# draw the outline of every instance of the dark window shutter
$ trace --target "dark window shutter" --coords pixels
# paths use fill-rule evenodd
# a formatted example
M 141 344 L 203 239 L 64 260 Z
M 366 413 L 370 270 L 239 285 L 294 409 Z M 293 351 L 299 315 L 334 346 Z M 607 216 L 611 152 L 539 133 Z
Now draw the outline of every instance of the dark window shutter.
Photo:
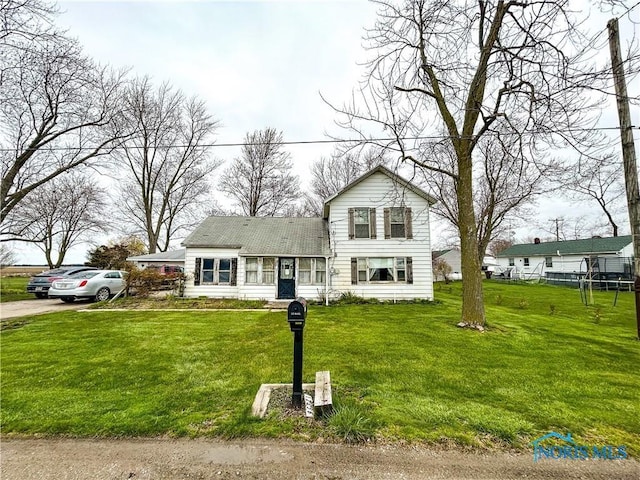
M 237 284 L 237 267 L 238 259 L 236 258 L 232 258 L 231 261 L 230 283 L 231 286 L 236 286 Z
M 369 210 L 370 224 L 370 238 L 372 239 L 376 239 L 377 237 L 376 214 L 376 209 L 374 208 L 370 208 Z
M 406 260 L 406 280 L 408 284 L 413 284 L 413 272 L 412 257 L 407 257 Z
M 358 273 L 357 266 L 357 258 L 352 257 L 351 260 L 351 284 L 357 284 Z
M 413 238 L 412 227 L 412 211 L 410 207 L 406 207 L 404 210 L 405 230 L 406 237 L 407 239 L 411 239 Z
M 348 238 L 353 240 L 355 236 L 354 231 L 355 231 L 354 224 L 354 209 L 349 207 L 348 212 Z
M 194 283 L 195 286 L 200 285 L 201 264 L 202 259 L 200 258 L 196 258 L 195 261 Z
M 388 208 L 384 208 L 384 238 L 387 239 L 391 238 L 390 214 L 390 209 Z

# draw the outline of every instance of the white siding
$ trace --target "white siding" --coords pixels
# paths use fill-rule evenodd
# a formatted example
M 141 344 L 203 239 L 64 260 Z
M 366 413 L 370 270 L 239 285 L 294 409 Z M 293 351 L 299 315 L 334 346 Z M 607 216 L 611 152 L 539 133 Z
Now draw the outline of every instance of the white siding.
M 630 242 L 629 244 L 622 249 L 620 253 L 622 257 L 632 257 L 634 256 L 633 247 L 633 242 Z
M 546 276 L 546 272 L 586 273 L 588 267 L 584 259 L 588 255 L 584 255 L 569 255 L 559 256 L 555 255 L 551 256 L 552 260 L 552 267 L 546 267 L 544 256 L 533 256 L 529 257 L 529 267 L 524 265 L 524 257 L 520 256 L 513 257 L 515 262 L 515 266 L 509 266 L 508 257 L 500 257 L 496 260 L 502 269 L 510 268 L 513 269 L 512 278 L 531 279 L 535 279 Z
M 194 285 L 195 263 L 195 258 L 238 258 L 238 249 L 189 248 L 187 247 L 185 255 L 185 273 L 187 277 L 184 296 L 189 297 L 195 297 L 204 296 L 214 298 L 238 298 L 239 286 L 223 285 Z M 238 262 L 238 279 L 240 272 L 240 262 Z
M 188 275 L 185 291 L 185 297 L 192 297 L 204 296 L 212 298 L 234 298 L 254 300 L 272 300 L 277 298 L 278 258 L 276 260 L 275 282 L 271 285 L 265 284 L 246 284 L 245 265 L 246 267 L 245 257 L 238 257 L 239 250 L 232 249 L 188 248 L 185 259 L 186 265 L 185 271 Z M 237 258 L 237 286 L 223 285 L 194 285 L 195 258 Z M 309 299 L 320 299 L 320 293 L 325 291 L 325 285 L 302 285 L 296 284 L 296 296 L 302 296 Z M 296 277 L 299 266 L 296 260 Z
M 427 201 L 413 192 L 394 183 L 392 179 L 381 173 L 376 173 L 332 200 L 330 204 L 329 223 L 331 245 L 335 255 L 329 265 L 334 273 L 331 277 L 331 289 L 334 296 L 344 292 L 351 292 L 360 296 L 384 299 L 405 299 L 424 298 L 433 299 L 433 285 L 429 222 L 429 206 Z M 401 283 L 351 284 L 351 257 L 411 257 L 413 261 L 413 284 Z M 412 210 L 412 221 L 413 239 L 384 239 L 384 207 L 409 206 Z M 376 208 L 377 239 L 348 239 L 348 208 Z

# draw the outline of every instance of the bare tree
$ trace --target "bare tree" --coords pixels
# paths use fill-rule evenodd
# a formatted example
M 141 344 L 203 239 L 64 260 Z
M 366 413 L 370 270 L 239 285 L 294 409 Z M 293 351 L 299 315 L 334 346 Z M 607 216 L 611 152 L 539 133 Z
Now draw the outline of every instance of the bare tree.
M 51 23 L 51 18 L 58 12 L 52 3 L 39 0 L 3 0 L 0 3 L 0 43 L 7 45 L 26 46 L 20 43 L 25 40 L 32 42 L 45 38 L 49 39 L 56 35 Z
M 208 179 L 211 173 L 221 163 L 210 159 L 210 147 L 218 124 L 207 111 L 204 102 L 194 97 L 186 98 L 182 92 L 174 89 L 167 83 L 163 83 L 156 89 L 148 77 L 131 80 L 126 92 L 125 108 L 122 117 L 122 129 L 132 132 L 122 148 L 116 151 L 115 155 L 127 172 L 125 177 L 120 183 L 120 196 L 116 205 L 120 216 L 126 223 L 125 231 L 130 234 L 138 234 L 146 239 L 149 253 L 168 250 L 171 239 L 178 233 L 193 226 L 204 209 L 203 197 L 209 190 Z
M 605 156 L 601 158 L 587 158 L 580 162 L 576 168 L 572 170 L 564 186 L 572 198 L 582 203 L 586 201 L 596 201 L 606 218 L 612 235 L 617 238 L 619 229 L 617 217 L 618 212 L 624 211 L 625 195 L 623 180 L 620 169 L 620 160 L 613 156 Z
M 77 173 L 67 173 L 49 182 L 30 195 L 11 213 L 15 218 L 14 224 L 20 231 L 20 237 L 8 239 L 26 241 L 35 245 L 45 254 L 46 261 L 52 269 L 60 266 L 70 248 L 98 233 L 106 231 L 108 224 L 108 208 L 105 191 L 93 180 Z
M 511 239 L 501 238 L 497 238 L 492 240 L 488 246 L 488 250 L 492 255 L 496 256 L 500 253 L 513 245 L 515 243 Z
M 366 172 L 379 165 L 388 165 L 390 161 L 381 149 L 369 148 L 363 149 L 337 149 L 328 157 L 322 157 L 313 163 L 311 169 L 311 187 L 310 192 L 303 194 L 302 212 L 308 216 L 321 216 L 324 201 L 341 190 L 347 185 Z
M 517 137 L 496 135 L 480 139 L 476 147 L 473 168 L 474 209 L 479 261 L 481 262 L 491 241 L 505 233 L 514 219 L 526 217 L 531 212 L 529 208 L 536 198 L 552 189 L 550 179 L 562 172 L 562 165 L 558 162 L 533 161 L 525 157 L 518 144 L 512 140 Z M 458 205 L 456 190 L 457 186 L 454 178 L 438 170 L 421 169 L 416 172 L 424 176 L 424 185 L 440 201 L 432 207 L 433 211 L 452 225 L 460 233 Z M 440 165 L 450 172 L 457 172 L 457 158 L 449 140 L 444 140 L 439 142 L 427 143 L 422 154 L 422 158 L 437 158 Z
M 512 157 L 536 160 L 550 156 L 549 148 L 586 148 L 594 143 L 595 115 L 590 114 L 600 103 L 601 97 L 585 94 L 585 83 L 595 93 L 605 85 L 604 70 L 596 70 L 592 63 L 592 45 L 578 28 L 579 20 L 566 1 L 523 2 L 479 0 L 475 2 L 456 2 L 441 0 L 404 0 L 397 2 L 381 0 L 378 21 L 366 38 L 373 60 L 369 63 L 367 79 L 352 103 L 337 109 L 345 115 L 343 125 L 359 133 L 363 142 L 374 142 L 363 126 L 373 121 L 393 139 L 383 147 L 396 149 L 402 160 L 449 177 L 454 191 L 462 257 L 463 291 L 462 320 L 473 325 L 485 324 L 482 282 L 479 275 L 482 253 L 478 238 L 482 235 L 476 214 L 474 173 L 478 171 L 477 149 L 483 139 L 512 136 Z M 424 137 L 431 137 L 443 127 L 454 154 L 454 169 L 445 159 L 423 156 Z
M 246 134 L 241 157 L 235 158 L 231 165 L 223 174 L 219 187 L 221 191 L 229 195 L 240 208 L 244 215 L 251 216 L 282 216 L 299 197 L 299 181 L 297 176 L 291 174 L 292 164 L 290 160 L 290 154 L 284 150 L 282 133 L 271 127 Z
M 12 265 L 16 263 L 16 254 L 14 250 L 7 244 L 0 244 L 0 267 L 4 267 Z
M 2 179 L 0 185 L 0 222 L 3 234 L 15 234 L 5 222 L 9 215 L 30 193 L 64 173 L 108 152 L 122 136 L 119 130 L 105 127 L 112 125 L 120 110 L 120 89 L 124 73 L 98 66 L 83 54 L 77 42 L 59 35 L 52 37 L 40 37 L 39 42 L 20 40 L 21 36 L 16 34 L 18 40 L 13 39 L 11 43 L 0 42 L 0 55 L 2 67 L 0 79 L 0 159 L 2 166 Z M 20 21 L 16 28 L 27 29 L 28 25 Z M 25 8 L 32 3 L 23 2 Z

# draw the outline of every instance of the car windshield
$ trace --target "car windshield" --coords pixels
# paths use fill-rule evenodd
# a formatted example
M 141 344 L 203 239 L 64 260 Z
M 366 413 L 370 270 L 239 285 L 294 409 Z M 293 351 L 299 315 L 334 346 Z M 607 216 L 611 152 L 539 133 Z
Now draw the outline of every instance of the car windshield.
M 84 271 L 76 273 L 72 275 L 70 275 L 70 278 L 74 278 L 85 279 L 91 278 L 98 274 L 99 272 L 94 270 L 94 271 L 88 270 L 90 271 Z

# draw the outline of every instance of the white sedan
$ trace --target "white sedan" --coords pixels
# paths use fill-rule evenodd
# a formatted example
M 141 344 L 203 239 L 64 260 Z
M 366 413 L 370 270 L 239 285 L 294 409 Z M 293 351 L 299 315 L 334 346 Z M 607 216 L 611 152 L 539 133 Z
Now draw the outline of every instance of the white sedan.
M 65 302 L 70 303 L 78 299 L 93 299 L 96 301 L 105 301 L 122 290 L 125 286 L 125 281 L 126 271 L 112 270 L 89 270 L 74 274 L 66 278 L 54 281 L 48 292 L 49 298 L 59 298 Z

